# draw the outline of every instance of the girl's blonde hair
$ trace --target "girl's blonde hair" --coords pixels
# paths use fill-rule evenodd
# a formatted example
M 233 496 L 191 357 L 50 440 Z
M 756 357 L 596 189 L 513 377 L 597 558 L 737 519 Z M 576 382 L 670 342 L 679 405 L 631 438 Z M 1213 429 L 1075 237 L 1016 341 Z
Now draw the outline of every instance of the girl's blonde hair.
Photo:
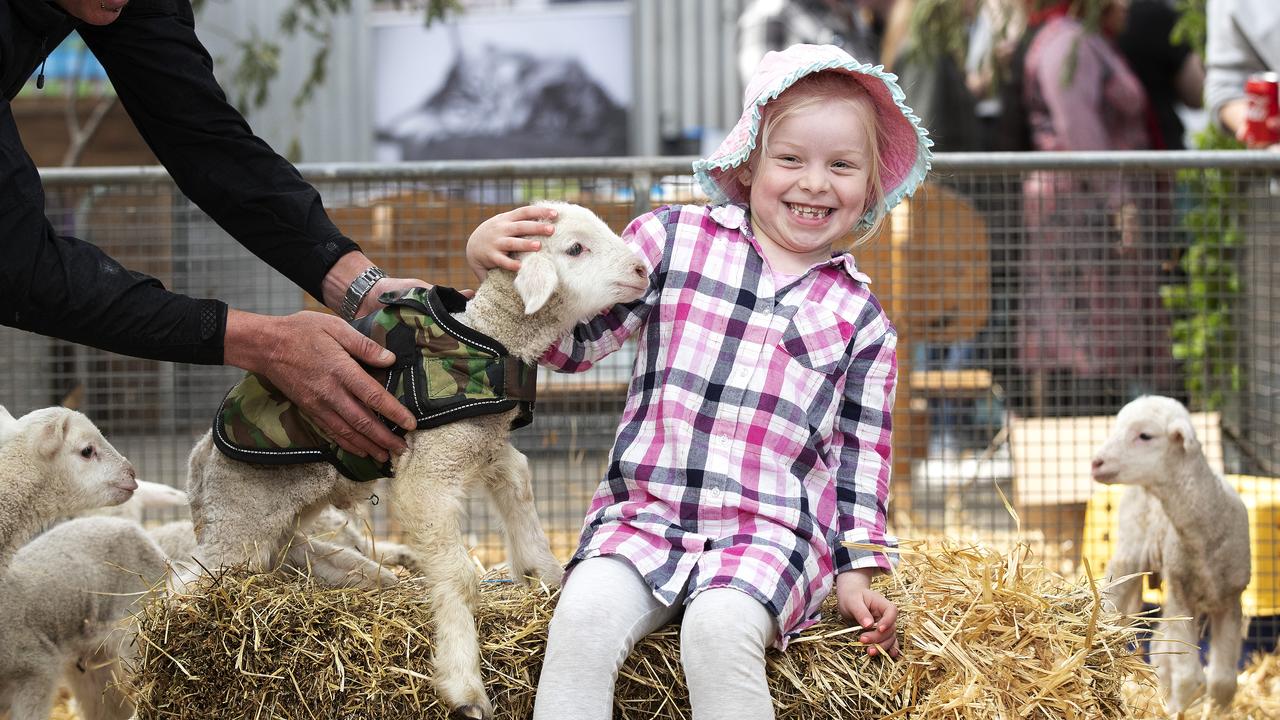
M 879 142 L 882 135 L 879 118 L 873 99 L 860 82 L 845 73 L 833 72 L 817 72 L 800 79 L 776 98 L 764 105 L 758 143 L 744 163 L 723 172 L 723 187 L 734 189 L 744 201 L 750 194 L 744 179 L 755 171 L 762 153 L 766 152 L 771 133 L 781 121 L 799 112 L 831 102 L 843 102 L 849 104 L 862 118 L 869 151 L 868 184 L 864 214 L 869 210 L 873 211 L 870 224 L 853 242 L 854 248 L 877 236 L 885 217 L 883 181 L 881 176 L 882 160 Z

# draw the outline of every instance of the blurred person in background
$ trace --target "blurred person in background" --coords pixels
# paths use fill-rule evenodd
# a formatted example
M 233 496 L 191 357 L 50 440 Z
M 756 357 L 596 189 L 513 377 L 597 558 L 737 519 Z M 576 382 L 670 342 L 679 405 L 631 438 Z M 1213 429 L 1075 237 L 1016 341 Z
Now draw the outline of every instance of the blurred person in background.
M 977 0 L 898 0 L 891 9 L 878 61 L 898 77 L 898 82 L 911 99 L 912 110 L 931 131 L 935 152 L 959 152 L 977 150 L 976 100 L 965 82 L 964 57 L 967 51 L 970 29 L 976 16 Z
M 1154 178 L 1147 176 L 1094 171 L 1043 170 L 1030 173 L 1023 181 L 1025 244 L 1020 269 L 1018 359 L 1021 370 L 1029 377 L 1032 411 L 1074 408 L 1088 412 L 1107 410 L 1142 392 L 1167 391 L 1173 375 L 1167 316 L 1157 290 L 1164 280 L 1161 253 L 1150 232 Z M 1035 34 L 1025 51 L 1022 91 L 1033 149 L 1041 151 L 1145 150 L 1151 148 L 1146 91 L 1113 43 L 1126 21 L 1128 0 L 1082 0 L 1046 3 L 1031 1 L 1029 23 Z M 1064 403 L 1056 408 L 1045 405 L 1057 401 Z
M 838 46 L 861 62 L 874 65 L 879 62 L 881 43 L 886 23 L 895 0 L 750 0 L 738 20 L 739 78 L 744 87 L 760 60 L 769 50 L 781 50 L 798 43 Z
M 1245 96 L 1245 84 L 1251 74 L 1272 71 L 1280 71 L 1280 3 L 1275 0 L 1209 0 L 1206 7 L 1207 27 L 1205 101 L 1211 120 L 1241 141 L 1245 141 L 1245 120 L 1248 102 Z M 1280 132 L 1280 118 L 1274 118 L 1268 123 L 1274 132 Z
M 1146 91 L 1149 103 L 1148 127 L 1152 149 L 1186 150 L 1184 126 L 1177 111 L 1180 104 L 1193 109 L 1202 107 L 1205 84 L 1205 69 L 1199 54 L 1185 42 L 1173 42 L 1172 33 L 1179 16 L 1171 0 L 1131 0 L 1127 23 L 1116 39 L 1118 47 Z
M 0 252 L 0 324 L 136 357 L 165 361 L 231 365 L 261 373 L 306 411 L 345 450 L 383 460 L 406 446 L 377 416 L 413 428 L 413 416 L 359 365 L 388 366 L 395 357 L 333 315 L 305 311 L 279 318 L 235 310 L 220 300 L 195 298 L 167 291 L 159 280 L 127 269 L 87 241 L 58 235 L 45 214 L 44 194 L 38 173 L 21 140 L 9 102 L 38 69 L 37 87 L 42 87 L 44 58 L 72 31 L 78 32 L 107 72 L 114 89 L 138 131 L 184 193 L 240 243 L 329 308 L 349 319 L 373 311 L 381 292 L 426 284 L 417 279 L 388 278 L 329 220 L 316 189 L 303 180 L 295 168 L 254 135 L 240 113 L 228 103 L 213 74 L 211 58 L 195 34 L 192 7 L 188 1 L 119 0 L 0 0 Z M 518 234 L 544 233 L 531 215 L 511 218 Z

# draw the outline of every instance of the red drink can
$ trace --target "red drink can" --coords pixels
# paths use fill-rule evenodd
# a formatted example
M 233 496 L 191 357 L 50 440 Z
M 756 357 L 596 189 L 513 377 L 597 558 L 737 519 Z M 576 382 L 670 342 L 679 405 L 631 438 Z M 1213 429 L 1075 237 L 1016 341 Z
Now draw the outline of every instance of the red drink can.
M 1249 146 L 1269 146 L 1280 142 L 1280 133 L 1268 127 L 1267 120 L 1280 116 L 1280 98 L 1277 93 L 1280 88 L 1280 75 L 1274 72 L 1250 74 L 1245 86 L 1248 102 L 1245 140 Z

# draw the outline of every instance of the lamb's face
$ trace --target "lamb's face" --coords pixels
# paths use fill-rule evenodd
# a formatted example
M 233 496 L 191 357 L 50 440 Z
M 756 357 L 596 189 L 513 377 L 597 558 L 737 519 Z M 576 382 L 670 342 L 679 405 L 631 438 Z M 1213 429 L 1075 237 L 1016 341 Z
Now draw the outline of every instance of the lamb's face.
M 567 203 L 542 203 L 556 208 L 558 215 L 553 236 L 541 238 L 542 246 L 539 251 L 519 256 L 522 266 L 515 280 L 516 289 L 524 300 L 526 313 L 531 314 L 541 308 L 554 293 L 558 293 L 564 305 L 564 321 L 570 325 L 589 319 L 615 304 L 631 302 L 643 296 L 648 286 L 648 274 L 644 265 L 609 227 L 587 208 Z
M 89 419 L 80 413 L 63 408 L 50 408 L 29 413 L 20 420 L 32 437 L 32 449 L 38 460 L 47 463 L 52 478 L 62 484 L 67 510 L 74 511 L 117 505 L 129 500 L 138 486 L 134 467 L 102 435 Z
M 1170 398 L 1155 396 L 1145 396 L 1128 403 L 1118 414 L 1111 433 L 1093 458 L 1091 472 L 1093 479 L 1103 484 L 1129 484 L 1152 487 L 1171 475 L 1170 469 L 1190 453 L 1199 452 L 1199 445 L 1188 412 L 1182 404 Z

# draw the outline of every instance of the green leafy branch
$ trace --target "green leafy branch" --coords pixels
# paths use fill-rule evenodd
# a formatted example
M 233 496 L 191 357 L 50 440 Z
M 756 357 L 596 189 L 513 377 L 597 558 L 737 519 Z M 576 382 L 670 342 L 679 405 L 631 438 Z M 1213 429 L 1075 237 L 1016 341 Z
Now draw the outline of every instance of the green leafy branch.
M 1243 239 L 1239 220 L 1244 209 L 1240 183 L 1233 172 L 1212 168 L 1202 170 L 1183 170 L 1178 173 L 1179 184 L 1194 202 L 1180 219 L 1191 240 L 1180 264 L 1187 282 L 1161 287 L 1162 303 L 1175 314 L 1171 329 L 1174 356 L 1185 364 L 1185 386 L 1195 403 L 1207 409 L 1220 409 L 1227 393 L 1242 390 L 1242 371 L 1234 351 L 1238 339 L 1234 312 L 1239 304 L 1242 289 L 1238 269 L 1238 255 Z M 1180 18 L 1172 34 L 1173 41 L 1187 43 L 1203 56 L 1206 34 L 1205 0 L 1179 0 Z M 1212 124 L 1194 137 L 1196 147 L 1202 150 L 1238 149 L 1241 145 Z

